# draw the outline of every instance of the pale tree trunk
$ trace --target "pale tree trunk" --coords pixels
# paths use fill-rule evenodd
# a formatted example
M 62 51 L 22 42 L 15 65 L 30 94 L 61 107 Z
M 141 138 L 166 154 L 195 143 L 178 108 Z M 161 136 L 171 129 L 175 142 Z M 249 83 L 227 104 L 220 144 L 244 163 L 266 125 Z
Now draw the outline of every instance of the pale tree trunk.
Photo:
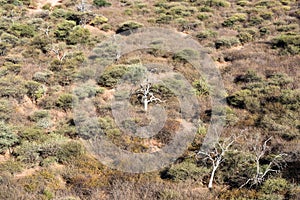
M 216 170 L 217 170 L 218 166 L 214 166 L 211 174 L 209 182 L 208 187 L 210 190 L 213 188 L 213 182 Z
M 144 110 L 147 111 L 148 107 L 148 101 L 145 97 L 144 102 Z

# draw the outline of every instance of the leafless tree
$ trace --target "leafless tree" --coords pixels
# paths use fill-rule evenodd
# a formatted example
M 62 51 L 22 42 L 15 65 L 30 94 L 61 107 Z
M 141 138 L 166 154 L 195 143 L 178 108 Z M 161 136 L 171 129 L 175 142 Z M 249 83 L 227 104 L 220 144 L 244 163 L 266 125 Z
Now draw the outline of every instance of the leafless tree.
M 272 172 L 279 172 L 284 166 L 283 158 L 287 155 L 283 153 L 275 155 L 269 163 L 264 167 L 261 165 L 261 161 L 268 151 L 268 142 L 271 141 L 272 137 L 269 137 L 268 139 L 263 142 L 263 145 L 259 145 L 257 141 L 253 148 L 253 152 L 255 152 L 255 153 L 256 173 L 252 176 L 254 177 L 248 179 L 244 184 L 239 187 L 242 188 L 248 184 L 251 183 L 250 187 L 252 187 L 256 185 L 260 185 L 266 178 L 267 175 Z M 272 169 L 275 168 L 277 169 Z
M 77 6 L 77 10 L 81 12 L 85 12 L 86 10 L 86 5 L 85 0 L 81 0 L 81 3 Z
M 67 55 L 67 52 L 62 50 L 62 48 L 53 46 L 49 49 L 53 52 L 54 52 L 57 57 L 58 60 L 63 61 Z
M 39 28 L 39 30 L 43 31 L 46 36 L 49 37 L 50 29 L 52 27 L 48 26 L 45 28 Z
M 212 164 L 212 169 L 208 186 L 209 190 L 213 188 L 213 182 L 215 175 L 215 174 L 218 169 L 220 165 L 224 160 L 225 153 L 226 154 L 229 150 L 229 149 L 237 139 L 238 137 L 234 135 L 234 136 L 228 138 L 222 142 L 217 142 L 212 150 L 205 151 L 201 151 L 201 150 L 197 153 L 199 157 L 200 155 L 204 156 L 203 160 L 209 160 Z
M 158 102 L 162 103 L 163 101 L 160 99 L 154 96 L 154 94 L 151 90 L 152 84 L 148 82 L 148 79 L 146 84 L 141 84 L 139 89 L 135 92 L 138 96 L 139 97 L 141 97 L 141 102 L 144 106 L 144 110 L 147 111 L 148 109 L 148 104 L 152 102 L 158 103 Z

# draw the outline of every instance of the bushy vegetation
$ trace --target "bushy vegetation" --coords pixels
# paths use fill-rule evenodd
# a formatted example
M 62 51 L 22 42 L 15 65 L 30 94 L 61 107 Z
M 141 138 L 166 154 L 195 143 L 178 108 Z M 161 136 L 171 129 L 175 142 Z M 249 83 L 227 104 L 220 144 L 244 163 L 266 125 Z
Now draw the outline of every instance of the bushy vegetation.
M 124 0 L 62 1 L 49 3 L 26 0 L 0 1 L 0 192 L 0 199 L 120 199 L 124 200 L 153 199 L 174 199 L 178 200 L 197 199 L 299 199 L 299 150 L 300 120 L 299 58 L 300 48 L 299 3 L 294 0 L 236 0 L 165 0 L 143 1 Z M 118 57 L 115 45 L 105 48 L 97 45 L 118 32 L 126 37 L 141 27 L 161 27 L 183 32 L 186 39 L 196 39 L 211 57 L 219 71 L 226 91 L 221 102 L 228 104 L 224 107 L 214 107 L 210 92 L 214 90 L 191 63 L 204 55 L 188 47 L 175 53 L 160 51 L 155 42 L 153 49 L 143 49 Z M 122 150 L 137 153 L 155 153 L 170 143 L 185 122 L 199 124 L 194 141 L 178 159 L 158 171 L 140 174 L 125 173 L 105 167 L 94 153 L 84 145 L 99 132 Z M 166 113 L 167 118 L 158 134 L 146 140 L 127 133 L 134 125 L 147 126 L 154 122 L 150 115 L 143 110 L 142 96 L 135 93 L 140 77 L 147 76 L 151 80 L 166 75 L 170 72 L 183 74 L 193 89 L 189 92 L 197 98 L 200 108 L 195 108 L 200 119 L 194 116 L 186 122 L 180 118 L 186 115 L 178 96 L 166 86 L 180 84 L 179 80 L 154 83 L 150 92 L 163 101 L 156 104 L 150 104 L 151 109 L 159 105 Z M 222 118 L 225 127 L 221 133 L 217 132 L 221 143 L 233 134 L 241 135 L 230 148 L 215 175 L 213 192 L 206 188 L 213 164 L 195 155 L 202 146 L 211 124 L 215 122 L 215 116 Z M 128 113 L 130 117 L 123 122 L 124 130 L 116 124 L 112 111 L 111 101 L 122 97 L 123 92 L 115 93 L 120 80 L 130 80 L 136 87 L 130 92 Z M 266 155 L 259 163 L 263 171 L 270 161 L 281 152 L 284 159 L 272 169 L 278 173 L 271 172 L 258 184 L 241 186 L 256 173 L 255 151 L 263 147 L 263 140 L 273 137 L 267 144 Z M 84 101 L 90 100 L 95 107 L 86 114 L 96 115 L 78 128 L 73 111 L 73 105 L 77 100 Z M 99 73 L 89 68 L 90 64 L 107 63 L 98 57 L 100 53 L 109 57 L 109 66 Z M 96 46 L 95 56 L 90 54 Z M 258 136 L 252 141 L 253 134 Z M 156 43 L 160 43 L 159 35 Z M 88 80 L 96 76 L 95 80 Z M 217 144 L 216 149 L 221 150 Z

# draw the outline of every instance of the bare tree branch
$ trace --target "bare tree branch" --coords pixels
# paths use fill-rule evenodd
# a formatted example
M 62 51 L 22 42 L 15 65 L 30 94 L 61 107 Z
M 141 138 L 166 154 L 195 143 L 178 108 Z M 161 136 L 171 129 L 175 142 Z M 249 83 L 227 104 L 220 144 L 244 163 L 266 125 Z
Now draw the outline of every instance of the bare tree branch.
M 158 103 L 159 102 L 161 103 L 165 101 L 163 101 L 159 98 L 155 97 L 153 92 L 150 91 L 152 84 L 148 82 L 148 80 L 147 79 L 147 83 L 143 85 L 143 84 L 140 85 L 140 89 L 138 89 L 135 93 L 139 96 L 137 97 L 141 97 L 141 103 L 145 104 L 144 105 L 144 109 L 146 112 L 148 108 L 148 104 L 152 102 Z
M 273 172 L 277 173 L 278 172 L 283 168 L 283 164 L 280 160 L 286 156 L 286 154 L 279 154 L 274 157 L 270 162 L 265 169 L 262 169 L 261 163 L 261 159 L 266 155 L 268 147 L 268 143 L 272 138 L 273 137 L 269 137 L 267 140 L 266 139 L 261 147 L 257 142 L 253 148 L 253 150 L 257 152 L 255 152 L 256 172 L 253 176 L 253 177 L 248 179 L 245 183 L 240 186 L 240 188 L 242 188 L 249 184 L 251 182 L 250 188 L 251 187 L 261 184 L 266 178 L 266 177 L 269 173 Z M 277 167 L 278 168 L 277 170 L 273 169 L 273 167 Z
M 200 151 L 196 154 L 206 156 L 202 159 L 205 160 L 209 159 L 211 161 L 212 165 L 213 168 L 211 173 L 209 182 L 208 187 L 210 189 L 212 189 L 213 185 L 213 182 L 215 174 L 220 165 L 224 160 L 225 153 L 226 154 L 229 150 L 229 149 L 237 139 L 237 138 L 240 137 L 235 135 L 231 137 L 226 139 L 221 143 L 220 142 L 216 143 L 215 148 L 209 152 Z M 219 147 L 220 151 L 218 149 Z

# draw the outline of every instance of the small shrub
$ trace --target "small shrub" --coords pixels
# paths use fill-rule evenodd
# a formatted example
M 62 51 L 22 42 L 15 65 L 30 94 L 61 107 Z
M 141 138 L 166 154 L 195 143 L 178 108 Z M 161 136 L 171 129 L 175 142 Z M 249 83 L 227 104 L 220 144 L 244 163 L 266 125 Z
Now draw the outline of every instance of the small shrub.
M 9 149 L 15 145 L 19 142 L 19 140 L 16 134 L 14 134 L 13 129 L 8 125 L 2 121 L 0 121 L 0 153 L 2 153 L 6 150 Z
M 11 26 L 11 31 L 14 35 L 22 37 L 29 37 L 29 38 L 34 36 L 35 35 L 35 31 L 33 27 L 29 25 L 24 24 L 20 24 L 16 23 Z
M 12 108 L 10 101 L 6 99 L 0 99 L 0 121 L 5 121 L 9 120 L 11 116 L 10 115 L 12 112 L 13 111 Z
M 74 98 L 72 94 L 64 93 L 65 94 L 61 94 L 58 98 L 56 102 L 56 106 L 60 108 L 61 108 L 66 111 L 67 110 L 72 108 L 73 101 L 73 97 Z
M 0 163 L 0 171 L 3 172 L 8 172 L 13 175 L 14 174 L 22 171 L 23 167 L 23 164 L 17 161 L 12 160 L 14 159 L 10 159 L 4 162 Z
M 3 97 L 11 97 L 21 99 L 26 94 L 26 90 L 23 79 L 18 76 L 16 76 L 8 75 L 8 76 L 0 78 L 0 96 Z
M 126 22 L 125 22 L 119 25 L 117 31 L 116 29 L 116 33 L 121 33 L 127 31 L 131 31 L 135 29 L 143 27 L 143 24 L 141 24 L 137 22 L 132 21 L 128 21 Z
M 290 34 L 286 34 L 278 36 L 272 40 L 273 47 L 277 48 L 281 48 L 284 49 L 284 53 L 293 54 L 299 54 L 300 52 L 300 35 L 298 34 L 294 34 L 288 35 Z
M 27 90 L 27 94 L 29 98 L 35 102 L 42 97 L 45 93 L 45 89 L 43 85 L 37 82 L 33 81 L 28 81 L 25 83 L 25 87 Z
M 26 127 L 19 131 L 19 137 L 23 140 L 32 141 L 30 142 L 35 141 L 44 141 L 46 138 L 45 130 L 44 132 L 41 128 L 35 127 Z
M 280 194 L 284 194 L 290 189 L 290 185 L 289 184 L 285 179 L 281 178 L 271 178 L 267 180 L 262 184 L 261 191 L 266 194 L 271 194 L 275 193 Z
M 237 76 L 234 81 L 235 83 L 242 82 L 247 83 L 254 82 L 258 82 L 262 80 L 262 78 L 258 76 L 256 72 L 251 70 L 250 70 L 245 73 L 245 74 Z
M 14 47 L 18 44 L 19 44 L 20 41 L 19 38 L 13 35 L 9 34 L 5 32 L 6 33 L 1 34 L 3 35 L 0 34 L 1 36 L 1 40 L 4 42 L 6 42 L 10 44 Z
M 239 36 L 237 36 L 242 44 L 253 41 L 253 37 L 250 33 L 246 32 L 242 32 L 237 35 Z
M 84 150 L 83 146 L 79 143 L 77 142 L 71 141 L 64 144 L 60 147 L 60 149 L 57 154 L 58 161 L 62 163 L 65 163 L 79 157 L 79 156 L 83 155 L 84 151 Z
M 219 7 L 230 7 L 231 4 L 229 4 L 231 3 L 225 0 L 206 0 L 206 5 L 212 7 L 212 6 Z
M 173 16 L 172 15 L 168 15 L 163 13 L 164 14 L 160 14 L 159 16 L 155 21 L 156 23 L 161 24 L 166 24 L 170 23 L 173 19 Z
M 101 74 L 101 76 L 96 79 L 97 83 L 101 86 L 106 87 L 111 87 L 115 86 L 118 82 L 121 77 L 126 73 L 127 69 L 127 67 L 123 65 L 117 65 L 110 68 L 106 68 L 108 69 L 104 71 L 105 72 Z
M 237 3 L 237 5 L 242 6 L 242 7 L 246 6 L 250 4 L 250 2 L 246 0 L 238 0 Z
M 221 38 L 215 41 L 215 47 L 218 49 L 222 47 L 229 48 L 237 45 L 240 44 L 240 40 L 239 42 L 238 38 L 234 37 L 224 37 L 222 38 Z
M 103 16 L 99 16 L 97 15 L 90 23 L 91 25 L 96 26 L 103 24 L 108 22 L 108 18 L 107 18 Z
M 100 94 L 104 92 L 103 91 L 104 89 L 100 87 L 96 87 L 91 85 L 87 83 L 84 84 L 80 87 L 76 88 L 74 91 L 75 95 L 80 99 L 92 97 L 96 95 L 96 94 Z
M 99 7 L 107 7 L 111 5 L 111 3 L 106 1 L 107 0 L 93 0 L 93 4 Z
M 208 95 L 209 93 L 209 89 L 207 83 L 206 84 L 205 80 L 201 79 L 199 80 L 198 80 L 194 82 L 193 81 L 193 86 L 196 90 L 196 94 L 199 95 Z
M 71 30 L 76 26 L 76 22 L 72 21 L 65 21 L 61 23 L 60 22 L 57 26 L 57 28 L 54 32 L 55 35 L 58 39 L 63 40 L 67 38 L 70 34 Z
M 236 107 L 241 108 L 246 108 L 246 101 L 247 97 L 251 96 L 251 91 L 249 90 L 242 90 L 240 91 L 239 91 L 235 93 L 231 96 L 230 95 L 227 99 L 229 104 Z
M 38 82 L 43 83 L 49 83 L 49 80 L 51 76 L 53 73 L 50 71 L 44 71 L 42 72 L 37 72 L 34 74 L 32 79 L 34 79 L 32 80 Z
M 203 21 L 211 17 L 213 15 L 210 13 L 201 13 L 197 15 L 197 18 L 202 21 Z
M 225 20 L 222 24 L 224 26 L 228 26 L 226 27 L 232 26 L 237 22 L 242 22 L 246 21 L 247 17 L 246 14 L 240 13 L 236 13 L 238 14 L 235 14 Z
M 264 20 L 262 17 L 258 16 L 251 16 L 249 20 L 249 25 L 252 26 L 256 26 L 262 24 L 262 23 Z
M 180 61 L 188 62 L 190 61 L 197 60 L 199 53 L 196 51 L 192 49 L 184 49 L 182 51 L 178 52 L 176 52 L 173 56 L 173 60 L 182 62 Z
M 161 173 L 161 177 L 171 179 L 175 181 L 183 181 L 188 179 L 192 179 L 198 181 L 202 179 L 207 175 L 205 174 L 209 174 L 210 170 L 210 169 L 203 167 L 198 167 L 194 162 L 189 160 L 186 160 L 180 163 L 176 164 L 175 164 L 170 168 L 162 172 Z
M 210 30 L 207 30 L 203 31 L 197 34 L 196 37 L 200 40 L 211 38 L 215 38 L 217 36 L 217 32 Z
M 73 45 L 79 43 L 83 44 L 88 42 L 90 37 L 90 33 L 88 29 L 82 28 L 81 26 L 77 26 L 73 28 L 66 40 L 67 44 Z
M 50 116 L 49 112 L 46 110 L 37 110 L 39 111 L 35 111 L 29 118 L 31 118 L 29 119 L 35 122 L 37 122 L 42 119 L 45 118 L 49 118 Z

